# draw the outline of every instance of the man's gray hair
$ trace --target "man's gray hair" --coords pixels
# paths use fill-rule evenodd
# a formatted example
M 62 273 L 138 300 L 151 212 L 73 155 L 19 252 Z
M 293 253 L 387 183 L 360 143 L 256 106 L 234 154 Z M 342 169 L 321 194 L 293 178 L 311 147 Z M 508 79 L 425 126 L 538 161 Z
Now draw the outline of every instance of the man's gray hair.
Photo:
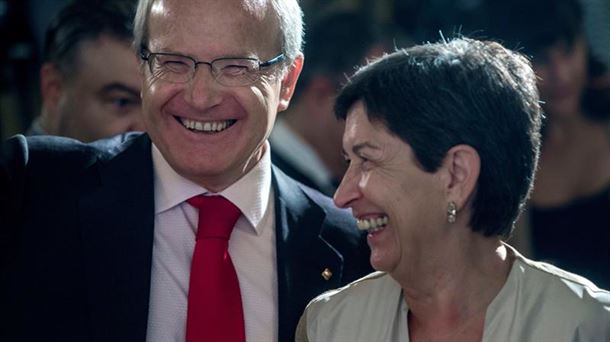
M 299 5 L 297 0 L 270 0 L 272 6 L 277 17 L 282 38 L 282 50 L 289 65 L 301 52 L 304 32 L 303 27 L 303 13 Z M 134 22 L 134 47 L 138 53 L 142 47 L 147 46 L 148 34 L 148 20 L 150 12 L 155 0 L 139 0 Z

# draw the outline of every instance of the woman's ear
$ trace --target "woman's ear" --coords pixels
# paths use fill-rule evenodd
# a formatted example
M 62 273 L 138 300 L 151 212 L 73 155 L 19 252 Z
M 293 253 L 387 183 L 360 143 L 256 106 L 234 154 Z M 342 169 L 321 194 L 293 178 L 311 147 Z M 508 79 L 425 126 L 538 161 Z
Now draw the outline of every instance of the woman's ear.
M 448 151 L 443 162 L 443 167 L 447 170 L 448 180 L 446 189 L 449 201 L 455 202 L 458 210 L 464 207 L 475 191 L 480 172 L 480 158 L 478 152 L 472 147 L 468 145 L 462 144 L 453 147 Z

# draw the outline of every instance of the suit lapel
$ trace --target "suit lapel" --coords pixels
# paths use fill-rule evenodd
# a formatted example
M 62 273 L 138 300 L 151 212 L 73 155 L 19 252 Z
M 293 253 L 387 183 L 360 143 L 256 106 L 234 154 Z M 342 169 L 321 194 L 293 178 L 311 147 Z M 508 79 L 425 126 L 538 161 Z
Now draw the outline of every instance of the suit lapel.
M 297 184 L 274 166 L 273 171 L 273 185 L 275 189 L 278 279 L 279 323 L 279 341 L 292 341 L 294 337 L 294 329 L 308 301 L 318 294 L 326 290 L 338 287 L 341 282 L 343 267 L 342 257 L 323 237 L 323 228 L 326 215 L 322 208 L 308 198 Z M 326 268 L 334 274 L 327 281 L 322 275 Z
M 149 298 L 151 262 L 154 224 L 154 202 L 153 177 L 150 139 L 142 134 L 109 161 L 97 163 L 89 178 L 96 184 L 80 199 L 80 214 L 83 230 L 83 241 L 85 248 L 85 261 L 88 284 L 92 329 L 95 341 L 144 341 L 146 333 Z

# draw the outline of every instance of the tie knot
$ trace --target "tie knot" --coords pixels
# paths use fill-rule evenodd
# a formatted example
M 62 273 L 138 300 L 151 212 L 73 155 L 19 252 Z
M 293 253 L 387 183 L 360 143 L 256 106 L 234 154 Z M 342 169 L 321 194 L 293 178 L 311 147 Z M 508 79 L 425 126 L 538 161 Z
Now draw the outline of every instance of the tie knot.
M 225 198 L 221 196 L 208 196 L 198 195 L 187 200 L 188 203 L 199 210 L 199 218 L 197 236 L 197 240 L 204 238 L 219 238 L 228 240 L 235 224 L 241 213 L 239 209 L 235 205 Z

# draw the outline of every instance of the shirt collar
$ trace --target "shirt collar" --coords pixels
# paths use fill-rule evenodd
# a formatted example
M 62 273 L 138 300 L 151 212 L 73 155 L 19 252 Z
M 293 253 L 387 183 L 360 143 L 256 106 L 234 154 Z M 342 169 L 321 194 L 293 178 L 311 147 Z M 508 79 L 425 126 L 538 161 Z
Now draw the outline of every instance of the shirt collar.
M 259 227 L 268 206 L 271 188 L 271 164 L 269 143 L 265 141 L 265 151 L 260 161 L 246 174 L 219 194 L 228 199 L 239 208 L 244 216 L 259 235 L 263 227 Z M 159 214 L 181 204 L 193 196 L 209 193 L 207 189 L 185 178 L 172 169 L 156 146 L 152 143 L 152 155 L 154 171 L 155 206 L 155 215 Z

